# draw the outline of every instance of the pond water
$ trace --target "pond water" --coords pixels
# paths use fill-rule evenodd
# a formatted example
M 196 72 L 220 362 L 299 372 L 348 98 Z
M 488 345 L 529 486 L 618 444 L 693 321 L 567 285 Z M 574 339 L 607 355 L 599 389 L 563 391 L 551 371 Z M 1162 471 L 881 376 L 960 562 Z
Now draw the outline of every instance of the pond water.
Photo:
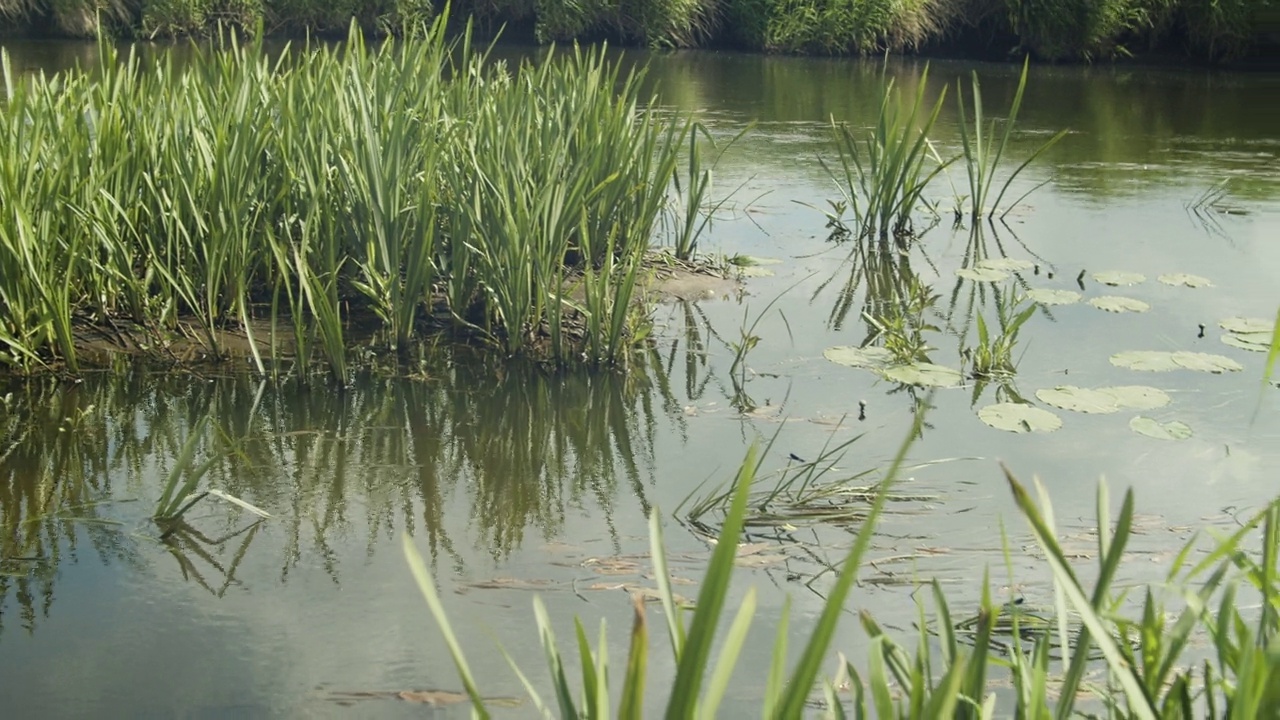
M 1017 67 L 933 61 L 854 61 L 692 53 L 624 54 L 625 61 L 646 62 L 662 106 L 695 113 L 722 145 L 751 126 L 719 159 L 712 196 L 724 198 L 702 250 L 777 260 L 735 293 L 657 308 L 658 338 L 651 352 L 628 373 L 550 372 L 452 352 L 426 358 L 419 367 L 368 371 L 339 393 L 322 379 L 266 381 L 226 369 L 177 373 L 118 362 L 78 382 L 6 380 L 0 412 L 0 696 L 11 717 L 409 716 L 422 713 L 398 691 L 462 689 L 400 551 L 405 533 L 428 558 L 486 696 L 524 696 L 494 643 L 503 643 L 539 683 L 543 673 L 530 601 L 540 593 L 564 639 L 575 615 L 609 624 L 615 663 L 625 653 L 630 588 L 649 586 L 647 514 L 660 508 L 676 576 L 697 579 L 710 550 L 695 526 L 681 521 L 689 494 L 731 479 L 750 444 L 772 442 L 766 472 L 817 459 L 830 447 L 851 441 L 827 479 L 872 483 L 909 432 L 916 413 L 929 404 L 902 491 L 915 498 L 892 506 L 850 604 L 911 638 L 913 579 L 940 578 L 960 615 L 974 606 L 986 566 L 995 592 L 1050 604 L 1048 574 L 1011 502 L 999 461 L 1026 482 L 1038 476 L 1051 494 L 1065 541 L 1088 564 L 1096 482 L 1105 475 L 1115 497 L 1132 487 L 1141 516 L 1124 582 L 1155 579 L 1194 530 L 1231 523 L 1274 497 L 1280 457 L 1280 390 L 1260 384 L 1265 356 L 1223 343 L 1218 322 L 1233 317 L 1274 318 L 1280 271 L 1280 77 L 1141 68 L 1033 67 L 1006 171 L 1059 129 L 1069 134 L 1016 181 L 1009 198 L 1041 186 L 999 224 L 952 228 L 950 209 L 967 181 L 958 164 L 925 191 L 944 216 L 906 250 L 874 253 L 829 241 L 824 212 L 839 193 L 818 158 L 834 159 L 829 121 L 870 125 L 885 76 L 909 93 L 925 81 L 930 96 L 977 70 L 989 115 L 1007 109 L 1017 83 Z M 959 369 L 977 334 L 975 315 L 998 327 L 998 305 L 1039 287 L 1141 300 L 1149 311 L 1114 314 L 1081 303 L 1041 308 L 1021 328 L 1014 379 L 928 393 L 823 358 L 830 346 L 860 346 L 876 333 L 863 311 L 881 318 L 912 291 L 928 300 L 911 316 L 934 363 Z M 821 605 L 824 566 L 842 558 L 856 527 L 795 525 L 755 536 L 770 546 L 738 573 L 736 593 L 754 584 L 763 595 L 731 702 L 753 708 L 784 596 L 793 597 L 793 629 L 805 630 Z M 147 517 L 195 422 L 208 415 L 231 442 L 205 482 L 270 512 L 266 521 L 212 499 L 195 506 L 187 527 L 162 539 Z M 1158 387 L 1172 398 L 1164 408 L 1098 415 L 1058 410 L 1034 398 L 1037 390 L 1136 384 Z M 1140 372 L 1114 366 L 1109 357 L 1130 350 L 1206 352 L 1237 360 L 1239 372 Z M 986 426 L 976 410 L 1017 395 L 1061 417 L 1057 432 L 1013 434 Z M 992 284 L 960 278 L 956 270 L 1002 255 L 1035 265 Z M 15 66 L 66 67 L 84 46 L 16 46 Z M 1129 430 L 1138 414 L 1190 427 L 1190 438 L 1164 442 Z M 933 134 L 943 157 L 959 152 L 957 116 L 950 96 Z M 854 659 L 865 657 L 865 639 L 849 615 L 834 645 Z M 1181 273 L 1207 277 L 1209 288 L 1165 285 L 1156 276 Z M 1142 273 L 1133 286 L 1107 287 L 1093 273 Z M 745 333 L 759 338 L 736 368 L 733 347 Z M 1001 554 L 1001 526 L 1008 532 L 1013 579 Z M 1197 200 L 1225 180 L 1220 198 L 1196 208 Z M 673 671 L 658 648 L 654 680 Z

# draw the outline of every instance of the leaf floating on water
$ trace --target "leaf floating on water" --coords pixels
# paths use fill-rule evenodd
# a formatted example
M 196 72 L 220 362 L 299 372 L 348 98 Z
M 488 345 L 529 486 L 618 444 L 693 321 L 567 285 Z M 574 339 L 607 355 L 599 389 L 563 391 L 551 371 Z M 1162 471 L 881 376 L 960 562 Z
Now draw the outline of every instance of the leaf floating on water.
M 1104 414 L 1116 412 L 1121 409 L 1112 395 L 1100 391 L 1072 386 L 1060 386 L 1055 388 L 1038 390 L 1035 395 L 1044 402 L 1055 407 L 1076 412 Z
M 780 264 L 782 261 L 774 258 L 760 257 L 739 254 L 728 258 L 728 263 L 743 267 Z
M 1105 271 L 1094 273 L 1092 276 L 1095 281 L 1110 286 L 1126 286 L 1139 284 L 1145 282 L 1146 277 L 1139 273 L 1120 271 Z
M 1250 351 L 1259 352 L 1266 352 L 1270 351 L 1271 332 L 1259 333 L 1228 333 L 1221 336 L 1221 341 L 1228 345 Z
M 1048 433 L 1061 428 L 1062 422 L 1059 417 L 1048 411 L 1030 405 L 1019 403 L 1000 403 L 982 407 L 978 412 L 978 417 L 986 424 L 997 429 L 1018 433 L 1035 432 Z
M 1213 373 L 1234 372 L 1243 370 L 1243 366 L 1231 358 L 1214 354 L 1183 351 L 1172 354 L 1172 358 L 1175 363 L 1184 368 L 1197 371 Z
M 972 268 L 961 268 L 956 271 L 956 276 L 976 282 L 997 282 L 1005 280 L 1009 277 L 1008 273 L 998 270 L 979 267 Z
M 1207 287 L 1212 287 L 1213 283 L 1208 279 L 1197 275 L 1182 273 L 1176 273 L 1172 274 L 1165 274 L 1158 276 L 1158 280 L 1162 283 L 1173 286 L 1184 286 L 1192 288 Z
M 1273 322 L 1269 320 L 1257 318 L 1232 317 L 1223 320 L 1219 322 L 1219 326 L 1223 329 L 1233 333 L 1271 333 L 1273 329 Z
M 1010 258 L 990 258 L 979 261 L 975 264 L 975 268 L 990 270 L 1009 272 L 1019 272 L 1033 269 L 1036 265 L 1029 261 Z
M 1140 371 L 1161 372 L 1179 369 L 1181 366 L 1173 360 L 1173 353 L 1162 351 L 1125 351 L 1111 356 L 1110 361 L 1114 366 Z
M 1089 300 L 1088 303 L 1096 308 L 1115 313 L 1138 312 L 1147 312 L 1150 308 L 1150 304 L 1136 299 L 1118 296 L 1100 296 Z
M 1067 305 L 1077 303 L 1082 299 L 1082 295 L 1076 291 L 1040 288 L 1028 290 L 1025 296 L 1034 302 L 1045 305 Z
M 862 348 L 850 346 L 836 346 L 826 349 L 823 354 L 825 358 L 834 363 L 853 367 L 879 370 L 890 366 L 894 359 L 894 353 L 884 348 L 871 346 Z
M 1193 433 L 1189 426 L 1179 421 L 1173 421 L 1166 423 L 1161 423 L 1151 418 L 1143 416 L 1137 416 L 1130 421 L 1129 426 L 1135 432 L 1148 437 L 1164 440 L 1183 440 L 1191 437 Z
M 1153 387 L 1137 385 L 1098 388 L 1096 392 L 1108 394 L 1114 399 L 1117 405 L 1124 409 L 1141 410 L 1148 410 L 1163 407 L 1169 404 L 1171 400 L 1168 394 L 1161 390 Z
M 910 385 L 949 388 L 960 386 L 963 382 L 963 376 L 959 371 L 946 367 L 930 363 L 916 363 L 908 365 L 901 365 L 890 367 L 882 371 L 883 376 L 894 381 Z
M 464 693 L 438 690 L 429 690 L 425 691 L 402 691 L 396 694 L 399 699 L 410 702 L 419 703 L 435 706 L 458 704 L 469 700 L 469 696 Z
M 738 272 L 741 276 L 750 278 L 769 277 L 775 275 L 774 271 L 765 267 L 757 266 L 742 266 L 738 268 Z

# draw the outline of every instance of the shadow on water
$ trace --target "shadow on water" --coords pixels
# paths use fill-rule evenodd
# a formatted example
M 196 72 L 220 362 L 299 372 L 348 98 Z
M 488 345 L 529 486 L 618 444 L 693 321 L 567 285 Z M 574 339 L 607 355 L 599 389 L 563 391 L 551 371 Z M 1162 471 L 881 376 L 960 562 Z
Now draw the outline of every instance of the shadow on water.
M 433 560 L 460 569 L 479 554 L 500 562 L 533 535 L 550 541 L 563 531 L 567 516 L 586 507 L 603 519 L 616 550 L 615 503 L 631 499 L 646 516 L 654 471 L 654 438 L 660 415 L 679 412 L 661 362 L 643 364 L 626 374 L 561 371 L 468 357 L 444 359 L 428 378 L 362 376 L 342 392 L 293 378 L 271 383 L 243 374 L 212 376 L 155 372 L 134 366 L 68 383 L 44 377 L 11 384 L 0 418 L 6 440 L 0 460 L 0 610 L 15 609 L 28 631 L 51 612 L 60 566 L 94 556 L 103 564 L 144 564 L 158 547 L 175 560 L 183 577 L 219 598 L 238 582 L 237 571 L 248 553 L 279 552 L 279 579 L 285 583 L 301 562 L 318 561 L 335 584 L 339 583 L 341 546 L 362 543 L 368 551 L 405 531 L 422 541 Z M 276 518 L 265 524 L 229 506 L 205 503 L 162 532 L 149 518 L 165 476 L 174 469 L 186 437 L 204 416 L 212 419 L 196 457 L 216 460 L 200 482 L 252 503 Z M 279 540 L 259 541 L 267 526 Z

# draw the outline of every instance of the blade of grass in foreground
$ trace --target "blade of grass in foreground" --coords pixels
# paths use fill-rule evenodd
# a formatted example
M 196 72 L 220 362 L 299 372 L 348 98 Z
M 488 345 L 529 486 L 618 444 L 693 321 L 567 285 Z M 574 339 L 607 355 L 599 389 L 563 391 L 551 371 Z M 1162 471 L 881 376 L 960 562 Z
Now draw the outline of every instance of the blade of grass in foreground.
M 435 589 L 433 579 L 422 557 L 413 544 L 410 536 L 406 533 L 402 539 L 403 550 L 415 580 L 427 603 L 429 608 L 439 627 L 472 704 L 473 716 L 483 718 L 490 717 L 475 683 L 474 678 Z
M 863 556 L 870 545 L 872 534 L 885 505 L 890 488 L 895 482 L 911 445 L 922 429 L 923 413 L 917 413 L 913 429 L 903 441 L 878 489 L 870 510 L 845 561 L 835 585 L 828 595 L 820 618 L 812 632 L 808 643 L 785 689 L 780 705 L 773 709 L 772 716 L 778 718 L 791 718 L 802 717 L 809 694 L 816 681 L 820 666 L 824 659 L 858 570 Z M 775 662 L 781 662 L 781 658 L 775 658 Z

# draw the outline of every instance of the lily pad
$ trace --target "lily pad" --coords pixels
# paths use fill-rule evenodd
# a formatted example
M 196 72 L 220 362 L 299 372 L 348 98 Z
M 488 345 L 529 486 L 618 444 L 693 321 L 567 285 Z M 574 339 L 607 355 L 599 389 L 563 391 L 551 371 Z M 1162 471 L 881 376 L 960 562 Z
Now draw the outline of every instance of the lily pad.
M 1094 273 L 1092 276 L 1095 281 L 1110 286 L 1126 286 L 1139 284 L 1146 281 L 1146 277 L 1139 273 L 1120 271 L 1105 271 Z
M 1113 398 L 1118 406 L 1125 409 L 1142 410 L 1148 410 L 1163 407 L 1169 404 L 1171 400 L 1168 394 L 1161 390 L 1153 387 L 1136 385 L 1097 388 L 1097 392 L 1109 395 Z
M 1171 274 L 1163 274 L 1158 276 L 1158 280 L 1162 283 L 1173 286 L 1184 286 L 1192 288 L 1207 287 L 1212 287 L 1213 283 L 1208 279 L 1197 275 L 1182 273 L 1175 273 Z
M 930 363 L 914 363 L 909 365 L 901 365 L 890 367 L 882 371 L 883 376 L 891 380 L 905 384 L 922 386 L 941 387 L 957 387 L 963 383 L 963 375 L 958 371 L 951 368 Z
M 1179 369 L 1181 366 L 1173 360 L 1173 353 L 1162 351 L 1126 351 L 1111 355 L 1110 360 L 1112 365 L 1133 370 L 1155 372 L 1169 371 Z
M 742 277 L 749 278 L 769 277 L 775 275 L 775 272 L 769 268 L 755 265 L 739 266 L 737 271 Z
M 879 370 L 890 366 L 894 359 L 894 354 L 885 348 L 873 347 L 834 346 L 824 351 L 824 357 L 834 363 L 852 367 Z
M 1043 389 L 1036 392 L 1037 398 L 1050 405 L 1066 410 L 1085 413 L 1096 413 L 1103 414 L 1117 412 L 1120 408 L 1114 396 L 1100 391 L 1067 385 L 1049 389 Z
M 1219 322 L 1220 327 L 1230 332 L 1237 333 L 1272 332 L 1274 327 L 1272 321 L 1261 318 L 1232 317 Z
M 1272 333 L 1265 333 L 1228 333 L 1221 336 L 1221 341 L 1227 345 L 1255 352 L 1269 352 Z
M 1010 258 L 990 258 L 982 260 L 976 263 L 975 267 L 982 269 L 1010 272 L 1019 272 L 1033 269 L 1036 265 L 1029 261 Z
M 972 268 L 961 268 L 956 271 L 956 276 L 976 282 L 998 282 L 1009 278 L 1009 274 L 1000 270 L 978 267 Z
M 1090 299 L 1088 303 L 1096 308 L 1115 313 L 1138 312 L 1147 312 L 1150 308 L 1150 304 L 1136 299 L 1118 296 L 1101 296 Z
M 1179 421 L 1173 421 L 1166 423 L 1161 423 L 1149 417 L 1137 416 L 1130 421 L 1129 426 L 1135 432 L 1152 438 L 1164 440 L 1180 440 L 1190 438 L 1193 433 L 1189 426 Z
M 1233 372 L 1243 370 L 1242 366 L 1230 358 L 1220 355 L 1185 351 L 1175 352 L 1153 351 L 1127 351 L 1111 356 L 1110 361 L 1113 365 L 1135 370 L 1148 371 L 1165 371 L 1179 369 L 1185 369 L 1213 373 Z
M 977 413 L 979 418 L 986 424 L 994 428 L 1016 433 L 1037 432 L 1047 433 L 1061 428 L 1062 420 L 1053 413 L 1027 404 L 1017 403 L 998 403 L 983 407 Z
M 1042 288 L 1027 290 L 1026 296 L 1034 302 L 1044 305 L 1067 305 L 1076 303 L 1080 301 L 1082 297 L 1080 293 L 1074 291 Z
M 1243 366 L 1230 358 L 1216 354 L 1189 352 L 1183 352 L 1173 353 L 1172 358 L 1175 363 L 1184 368 L 1197 371 L 1213 373 L 1234 372 L 1243 370 Z

